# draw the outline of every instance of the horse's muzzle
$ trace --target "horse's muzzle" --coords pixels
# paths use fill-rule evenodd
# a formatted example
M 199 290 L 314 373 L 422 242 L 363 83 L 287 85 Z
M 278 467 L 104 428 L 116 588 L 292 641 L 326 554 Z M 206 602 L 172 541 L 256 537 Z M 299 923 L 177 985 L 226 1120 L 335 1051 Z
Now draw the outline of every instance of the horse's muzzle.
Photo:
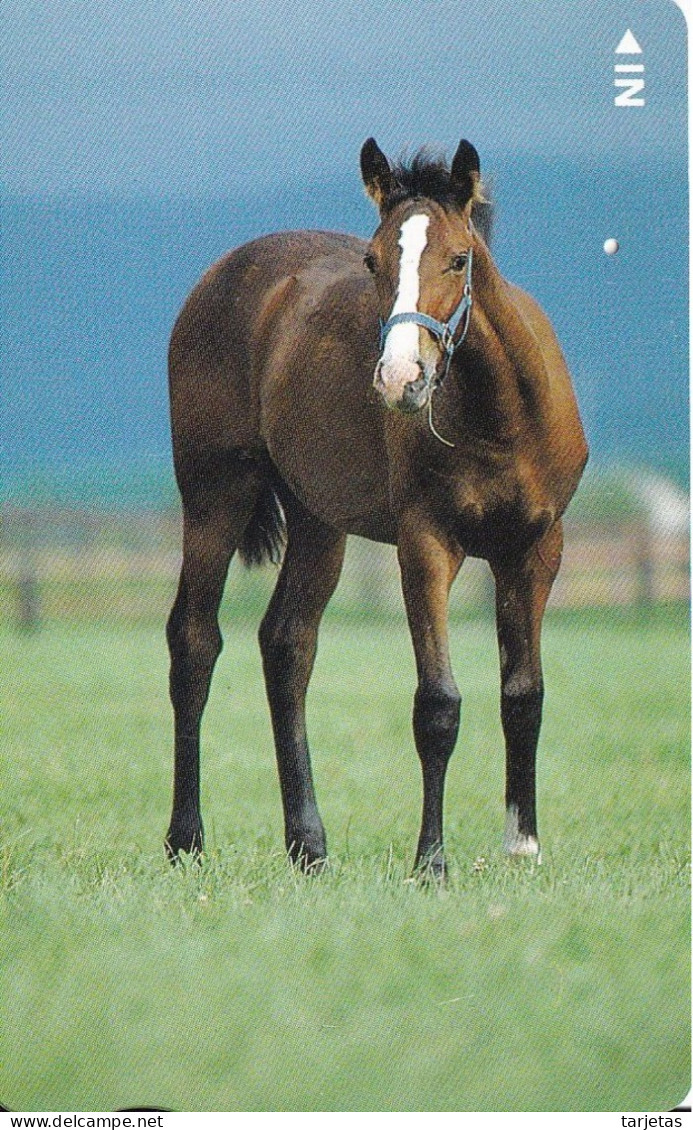
M 416 413 L 427 405 L 430 395 L 430 383 L 425 376 L 423 364 L 419 361 L 388 363 L 381 360 L 377 364 L 373 382 L 375 389 L 379 392 L 387 407 L 408 414 Z
M 397 407 L 400 411 L 407 413 L 414 413 L 419 411 L 427 405 L 430 395 L 430 386 L 423 376 L 413 382 L 410 382 L 404 387 L 401 399 Z

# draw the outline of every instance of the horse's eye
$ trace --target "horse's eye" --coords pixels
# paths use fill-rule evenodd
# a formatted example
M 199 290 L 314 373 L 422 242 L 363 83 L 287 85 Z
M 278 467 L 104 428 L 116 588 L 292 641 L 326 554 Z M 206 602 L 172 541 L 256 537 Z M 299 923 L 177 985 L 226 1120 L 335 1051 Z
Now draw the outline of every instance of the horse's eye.
M 453 256 L 451 263 L 451 270 L 455 272 L 462 272 L 466 267 L 468 255 L 464 254 Z
M 371 253 L 367 253 L 364 259 L 364 264 L 369 272 L 374 275 L 376 268 L 376 262 L 375 258 Z

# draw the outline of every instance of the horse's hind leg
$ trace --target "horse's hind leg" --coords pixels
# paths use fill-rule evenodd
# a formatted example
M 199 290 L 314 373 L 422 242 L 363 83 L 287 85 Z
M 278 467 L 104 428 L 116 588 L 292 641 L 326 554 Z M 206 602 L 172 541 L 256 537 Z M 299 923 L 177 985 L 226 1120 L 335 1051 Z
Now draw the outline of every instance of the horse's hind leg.
M 345 537 L 309 514 L 298 502 L 292 499 L 285 504 L 288 533 L 288 545 L 278 583 L 260 629 L 260 641 L 266 685 L 273 727 L 285 823 L 285 843 L 291 858 L 307 869 L 325 860 L 327 855 L 325 833 L 316 803 L 307 741 L 305 717 L 305 698 L 316 654 L 318 629 L 323 612 L 338 582 L 344 557 Z
M 541 722 L 544 691 L 540 651 L 541 627 L 546 604 L 561 561 L 562 529 L 559 521 L 521 561 L 492 566 L 496 581 L 496 613 L 501 672 L 501 716 L 506 746 L 506 823 L 503 847 L 509 855 L 540 857 L 536 811 L 536 756 Z
M 167 627 L 170 656 L 170 694 L 174 711 L 175 753 L 173 809 L 165 847 L 173 860 L 181 851 L 197 853 L 203 848 L 203 829 L 200 811 L 200 727 L 202 713 L 207 700 L 213 669 L 222 647 L 222 641 L 217 618 L 229 565 L 252 513 L 260 488 L 260 479 L 253 470 L 234 472 L 224 465 L 204 469 L 199 466 L 194 489 L 183 493 L 183 561 L 178 591 Z

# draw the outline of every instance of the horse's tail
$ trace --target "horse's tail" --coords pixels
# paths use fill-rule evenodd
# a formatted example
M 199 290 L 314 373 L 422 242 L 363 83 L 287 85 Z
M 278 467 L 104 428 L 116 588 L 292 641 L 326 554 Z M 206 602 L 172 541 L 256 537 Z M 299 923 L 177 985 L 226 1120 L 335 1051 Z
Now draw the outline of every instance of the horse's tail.
M 287 539 L 286 518 L 274 484 L 270 478 L 264 484 L 258 497 L 254 511 L 241 540 L 238 551 L 242 562 L 246 567 L 254 567 L 269 563 L 277 565 L 281 562 Z
M 484 200 L 474 202 L 471 215 L 474 225 L 486 244 L 490 249 L 492 240 L 495 214 L 495 204 L 492 198 L 492 183 L 483 182 Z

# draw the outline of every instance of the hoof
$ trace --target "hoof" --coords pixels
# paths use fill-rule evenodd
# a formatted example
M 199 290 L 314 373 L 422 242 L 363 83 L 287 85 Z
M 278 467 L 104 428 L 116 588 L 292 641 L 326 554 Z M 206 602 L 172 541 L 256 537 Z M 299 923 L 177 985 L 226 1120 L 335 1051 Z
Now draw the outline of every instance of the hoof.
M 182 829 L 172 826 L 168 831 L 165 842 L 165 849 L 167 857 L 172 864 L 179 863 L 184 855 L 192 856 L 195 861 L 199 861 L 203 851 L 203 830 L 200 824 L 193 828 Z
M 314 838 L 304 837 L 299 840 L 294 839 L 287 846 L 288 855 L 292 864 L 307 874 L 314 875 L 324 872 L 328 865 L 327 849 L 324 841 Z
M 441 845 L 417 857 L 412 877 L 412 879 L 421 885 L 440 885 L 446 882 L 448 875 L 447 865 Z

